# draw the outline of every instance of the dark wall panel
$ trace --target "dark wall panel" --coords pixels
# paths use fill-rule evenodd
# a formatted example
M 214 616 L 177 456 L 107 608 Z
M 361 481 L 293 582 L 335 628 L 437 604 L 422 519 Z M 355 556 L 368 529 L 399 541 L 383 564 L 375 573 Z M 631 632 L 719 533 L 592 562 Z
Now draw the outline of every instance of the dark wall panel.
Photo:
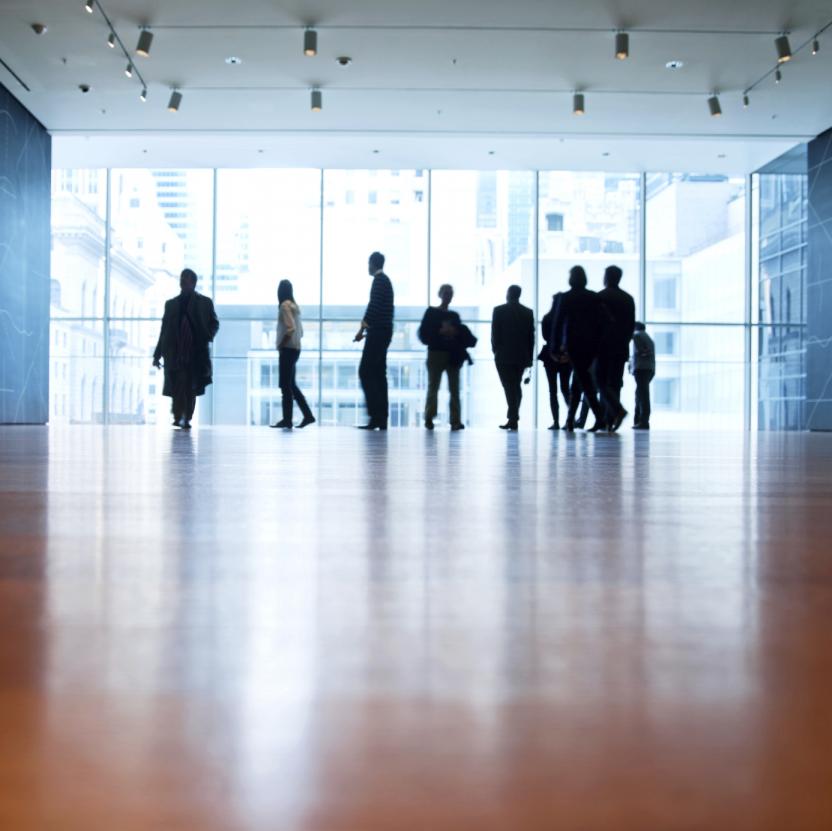
M 808 202 L 807 335 L 807 388 L 806 403 L 807 425 L 810 430 L 832 430 L 832 128 L 810 142 L 808 150 L 809 181 Z
M 45 128 L 0 84 L 0 423 L 45 423 L 48 417 L 49 345 L 51 139 Z

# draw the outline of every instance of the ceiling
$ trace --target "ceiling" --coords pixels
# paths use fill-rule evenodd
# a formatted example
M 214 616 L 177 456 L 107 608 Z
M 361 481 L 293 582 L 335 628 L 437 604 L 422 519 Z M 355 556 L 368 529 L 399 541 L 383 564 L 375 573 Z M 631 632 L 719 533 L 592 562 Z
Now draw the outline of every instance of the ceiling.
M 108 31 L 100 11 L 87 15 L 82 0 L 0 1 L 0 79 L 55 135 L 55 165 L 125 165 L 544 168 L 632 170 L 684 169 L 705 172 L 747 173 L 832 125 L 832 27 L 814 57 L 807 46 L 783 67 L 783 83 L 774 84 L 775 36 L 787 30 L 794 51 L 832 20 L 831 0 L 698 0 L 684 4 L 665 0 L 515 0 L 509 3 L 480 0 L 357 0 L 273 1 L 267 0 L 100 0 L 123 42 L 132 52 L 143 24 L 155 33 L 150 58 L 133 58 L 148 87 L 148 102 L 140 102 L 141 81 L 124 77 L 124 54 L 106 47 Z M 629 31 L 631 58 L 620 62 L 612 56 L 615 30 Z M 302 56 L 303 28 L 311 23 L 318 29 L 318 57 Z M 723 117 L 710 118 L 706 99 L 719 91 Z M 572 93 L 585 93 L 586 115 L 572 116 Z M 178 114 L 165 109 L 172 88 L 185 96 Z M 310 112 L 310 89 L 322 89 L 323 112 Z M 334 60 L 342 54 L 353 58 L 346 70 Z M 30 27 L 38 21 L 49 29 L 38 37 Z M 680 71 L 665 68 L 672 59 L 685 63 Z M 744 110 L 742 93 L 756 83 Z M 238 66 L 225 63 L 231 55 L 243 60 Z

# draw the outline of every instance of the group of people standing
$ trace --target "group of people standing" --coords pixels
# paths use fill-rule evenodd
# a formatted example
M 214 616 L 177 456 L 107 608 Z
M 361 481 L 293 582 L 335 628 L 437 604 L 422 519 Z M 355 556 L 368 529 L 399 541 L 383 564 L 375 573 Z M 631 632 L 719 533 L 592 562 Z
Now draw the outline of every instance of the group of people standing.
M 589 291 L 584 268 L 574 265 L 569 274 L 569 291 L 554 294 L 552 306 L 541 322 L 544 345 L 537 357 L 546 371 L 554 430 L 560 428 L 559 391 L 568 407 L 563 429 L 582 427 L 590 410 L 596 418 L 590 431 L 617 431 L 628 414 L 620 401 L 625 366 L 629 361 L 636 383 L 635 429 L 649 429 L 650 408 L 649 385 L 655 372 L 655 351 L 643 324 L 635 321 L 634 299 L 619 287 L 623 272 L 616 265 L 606 268 L 602 292 Z M 171 397 L 174 426 L 189 430 L 197 398 L 213 380 L 209 346 L 220 327 L 211 299 L 196 293 L 197 275 L 186 268 L 180 278 L 180 295 L 166 302 L 159 340 L 154 355 L 154 366 L 159 367 L 164 358 L 164 395 Z M 454 287 L 446 283 L 439 288 L 440 305 L 426 309 L 419 328 L 419 338 L 427 347 L 428 386 L 423 425 L 433 431 L 438 407 L 438 391 L 444 374 L 448 379 L 451 431 L 463 430 L 460 397 L 460 373 L 478 339 L 451 308 Z M 354 341 L 364 343 L 358 372 L 370 418 L 359 429 L 384 431 L 388 425 L 387 352 L 393 337 L 394 289 L 384 270 L 385 257 L 374 251 L 367 262 L 372 281 L 369 301 Z M 509 286 L 505 303 L 493 309 L 490 343 L 507 404 L 507 421 L 500 428 L 511 431 L 518 430 L 524 380 L 534 361 L 535 327 L 533 311 L 520 303 L 521 286 Z M 317 421 L 296 381 L 296 369 L 301 350 L 303 333 L 302 316 L 289 280 L 279 281 L 276 345 L 279 355 L 279 381 L 282 397 L 282 418 L 271 427 L 293 430 L 293 406 L 297 402 L 303 417 L 297 428 L 303 428 Z

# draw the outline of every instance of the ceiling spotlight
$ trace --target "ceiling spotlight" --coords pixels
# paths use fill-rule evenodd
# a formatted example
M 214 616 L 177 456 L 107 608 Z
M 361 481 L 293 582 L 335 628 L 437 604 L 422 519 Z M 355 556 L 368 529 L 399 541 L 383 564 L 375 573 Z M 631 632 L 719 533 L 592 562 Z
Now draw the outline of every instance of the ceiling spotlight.
M 95 0 L 86 0 L 85 5 L 85 10 L 90 14 L 94 13 Z
M 585 115 L 585 102 L 583 93 L 573 93 L 573 115 Z
M 116 44 L 116 40 L 115 35 L 112 31 L 108 37 L 107 43 L 110 49 L 111 48 L 115 48 Z
M 168 105 L 168 111 L 173 112 L 178 112 L 182 101 L 182 93 L 177 90 L 173 90 Z
M 48 27 L 44 24 L 38 23 L 31 24 L 31 28 L 36 35 L 43 35 L 48 31 Z
M 127 67 L 125 69 L 125 74 L 127 78 L 132 78 L 133 74 L 133 65 L 132 63 L 128 63 Z
M 348 56 L 340 56 L 335 59 L 339 66 L 345 68 L 349 66 L 352 62 L 352 58 Z
M 303 54 L 309 57 L 313 57 L 317 55 L 317 34 L 316 30 L 310 28 L 304 31 L 303 50 Z
M 618 32 L 615 37 L 615 57 L 619 60 L 626 60 L 629 56 L 629 37 L 628 33 L 622 32 Z
M 317 89 L 313 89 L 311 92 L 311 112 L 320 112 L 322 109 L 322 94 L 321 90 Z
M 718 97 L 715 92 L 708 100 L 708 105 L 711 117 L 718 117 L 722 115 L 721 105 Z
M 140 99 L 143 103 L 147 101 L 147 88 L 143 87 L 141 92 L 140 95 Z
M 779 68 L 775 72 L 775 83 L 778 84 L 781 82 L 782 78 L 782 73 Z
M 742 99 L 743 105 L 743 107 L 747 109 L 749 107 L 750 103 L 750 99 L 748 94 L 744 94 Z
M 665 64 L 666 68 L 670 70 L 675 71 L 682 69 L 684 65 L 684 62 L 680 60 L 671 60 Z
M 153 33 L 147 29 L 143 29 L 140 34 L 136 50 L 136 54 L 142 57 L 148 57 L 149 55 L 153 39 Z
M 239 65 L 242 63 L 242 59 L 236 56 L 230 56 L 225 59 L 225 62 L 229 65 Z
M 820 47 L 819 41 L 816 37 L 813 41 L 812 46 L 812 54 L 813 56 L 818 54 Z
M 775 45 L 778 57 L 778 63 L 781 64 L 789 61 L 792 57 L 792 53 L 789 41 L 788 36 L 784 34 L 775 39 Z

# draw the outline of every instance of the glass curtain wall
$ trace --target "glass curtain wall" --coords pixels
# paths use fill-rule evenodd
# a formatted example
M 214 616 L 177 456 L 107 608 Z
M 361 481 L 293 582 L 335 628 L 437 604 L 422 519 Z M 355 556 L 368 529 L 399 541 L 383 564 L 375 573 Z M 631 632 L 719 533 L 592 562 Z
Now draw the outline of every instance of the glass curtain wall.
M 396 327 L 388 361 L 392 426 L 421 425 L 426 381 L 424 348 L 417 336 L 419 319 L 443 282 L 455 286 L 454 306 L 480 340 L 462 376 L 463 418 L 471 426 L 493 426 L 504 420 L 505 404 L 490 352 L 490 314 L 514 282 L 539 322 L 556 291 L 565 290 L 569 267 L 579 262 L 587 269 L 591 288 L 600 289 L 605 265 L 617 263 L 656 344 L 659 366 L 653 388 L 655 426 L 743 427 L 747 359 L 745 180 L 719 176 L 513 171 L 343 170 L 112 170 L 55 170 L 53 180 L 52 380 L 50 410 L 53 422 L 167 423 L 168 400 L 161 397 L 161 378 L 150 365 L 164 301 L 178 292 L 178 272 L 186 265 L 201 275 L 198 289 L 214 299 L 222 326 L 214 346 L 215 383 L 198 407 L 202 423 L 263 425 L 277 419 L 280 402 L 275 344 L 277 283 L 290 278 L 303 313 L 305 333 L 297 377 L 324 424 L 356 425 L 366 417 L 357 372 L 361 349 L 352 340 L 368 298 L 367 255 L 381 249 L 396 292 Z M 536 364 L 523 406 L 523 424 L 548 424 L 546 382 Z M 447 421 L 447 394 L 442 388 L 439 421 Z M 630 407 L 633 386 L 626 380 L 624 404 Z

